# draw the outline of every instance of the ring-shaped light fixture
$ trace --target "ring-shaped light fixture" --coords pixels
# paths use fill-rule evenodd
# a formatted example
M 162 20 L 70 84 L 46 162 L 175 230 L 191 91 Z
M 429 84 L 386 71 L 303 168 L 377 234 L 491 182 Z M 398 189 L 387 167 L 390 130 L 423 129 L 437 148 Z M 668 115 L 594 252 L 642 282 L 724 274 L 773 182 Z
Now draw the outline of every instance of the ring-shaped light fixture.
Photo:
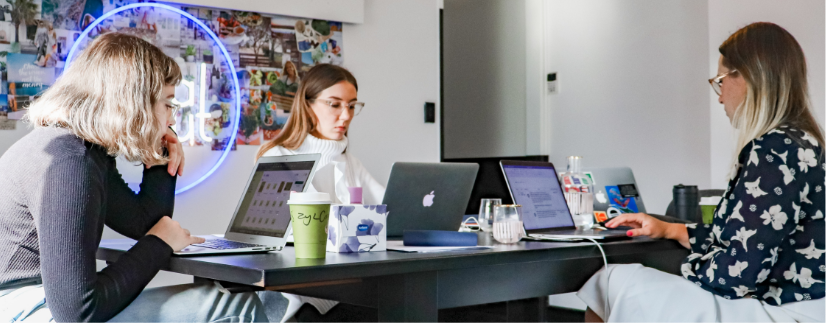
M 224 59 L 229 67 L 233 82 L 235 98 L 235 108 L 236 114 L 234 121 L 230 138 L 219 159 L 204 175 L 194 182 L 182 188 L 176 190 L 174 194 L 180 194 L 190 189 L 199 184 L 214 173 L 224 161 L 235 141 L 240 121 L 241 111 L 241 99 L 239 83 L 234 65 L 227 50 L 216 35 L 202 22 L 190 14 L 177 8 L 168 5 L 156 3 L 135 3 L 115 9 L 104 14 L 92 22 L 79 36 L 69 51 L 64 68 L 67 68 L 72 61 L 81 43 L 95 27 L 110 17 L 121 12 L 132 9 L 144 7 L 153 7 L 168 10 L 184 16 L 195 23 L 205 31 L 219 48 L 224 57 Z

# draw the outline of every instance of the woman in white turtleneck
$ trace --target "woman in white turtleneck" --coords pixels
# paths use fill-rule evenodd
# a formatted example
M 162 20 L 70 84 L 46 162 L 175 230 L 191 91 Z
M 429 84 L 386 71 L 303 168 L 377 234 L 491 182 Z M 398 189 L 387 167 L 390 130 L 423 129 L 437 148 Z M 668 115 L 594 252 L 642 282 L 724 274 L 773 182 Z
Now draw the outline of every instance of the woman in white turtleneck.
M 329 192 L 335 203 L 346 203 L 350 202 L 348 187 L 363 187 L 363 204 L 381 204 L 385 189 L 376 181 L 362 165 L 359 160 L 347 152 L 348 142 L 347 133 L 350 123 L 363 107 L 364 103 L 357 101 L 357 82 L 351 73 L 342 67 L 322 63 L 312 68 L 303 78 L 295 98 L 290 118 L 281 133 L 272 141 L 261 146 L 257 157 L 320 153 L 322 155 L 312 182 L 307 191 Z
M 257 158 L 264 156 L 276 156 L 321 153 L 314 177 L 307 191 L 329 192 L 335 203 L 350 203 L 348 187 L 362 187 L 363 204 L 381 204 L 385 188 L 375 180 L 363 166 L 359 160 L 347 152 L 348 140 L 346 135 L 353 117 L 357 115 L 365 104 L 356 100 L 358 87 L 355 77 L 347 70 L 336 65 L 321 64 L 310 69 L 302 79 L 297 91 L 289 120 L 277 137 L 261 146 Z M 304 302 L 315 306 L 323 315 L 338 303 L 334 301 L 306 297 L 284 293 L 289 303 L 282 322 L 292 317 Z M 275 292 L 263 292 L 259 294 L 263 302 L 270 303 Z

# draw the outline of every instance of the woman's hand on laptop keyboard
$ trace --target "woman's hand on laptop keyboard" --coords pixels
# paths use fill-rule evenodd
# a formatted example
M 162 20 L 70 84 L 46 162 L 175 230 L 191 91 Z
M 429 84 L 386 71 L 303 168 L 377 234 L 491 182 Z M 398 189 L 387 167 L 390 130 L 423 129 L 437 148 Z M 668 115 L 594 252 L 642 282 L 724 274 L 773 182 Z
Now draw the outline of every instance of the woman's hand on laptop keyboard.
M 196 244 L 205 242 L 205 239 L 197 236 L 191 236 L 190 231 L 181 227 L 179 223 L 167 216 L 164 216 L 150 229 L 147 235 L 154 235 L 156 236 L 168 244 L 173 250 L 173 252 L 177 252 L 192 244 Z
M 630 214 L 622 214 L 605 223 L 605 227 L 610 228 L 616 228 L 619 226 L 628 226 L 634 228 L 627 231 L 627 235 L 631 237 L 640 236 L 648 236 L 652 238 L 659 238 L 672 239 L 677 241 L 687 248 L 689 247 L 688 235 L 685 224 L 675 223 L 668 223 L 655 218 L 647 214 L 641 213 L 634 213 Z

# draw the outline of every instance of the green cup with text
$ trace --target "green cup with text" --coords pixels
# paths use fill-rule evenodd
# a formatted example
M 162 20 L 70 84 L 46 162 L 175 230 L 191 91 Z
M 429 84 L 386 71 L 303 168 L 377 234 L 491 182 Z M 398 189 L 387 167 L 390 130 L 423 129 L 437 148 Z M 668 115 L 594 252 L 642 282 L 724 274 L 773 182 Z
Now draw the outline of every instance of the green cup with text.
M 702 215 L 702 219 L 704 224 L 712 224 L 714 216 L 714 213 L 718 204 L 719 204 L 722 198 L 721 196 L 715 196 L 711 197 L 702 197 L 700 202 L 700 206 Z
M 291 192 L 290 197 L 287 203 L 289 205 L 296 258 L 311 259 L 326 258 L 327 234 L 327 228 L 329 220 L 331 201 L 328 193 L 312 192 L 303 193 L 299 192 Z

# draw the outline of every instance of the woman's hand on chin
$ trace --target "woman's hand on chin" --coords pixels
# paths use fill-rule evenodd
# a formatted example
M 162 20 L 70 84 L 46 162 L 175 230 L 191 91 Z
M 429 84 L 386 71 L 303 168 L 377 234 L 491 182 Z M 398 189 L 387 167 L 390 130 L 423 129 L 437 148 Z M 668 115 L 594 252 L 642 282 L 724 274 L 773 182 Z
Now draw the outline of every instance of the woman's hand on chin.
M 626 233 L 631 237 L 642 236 L 647 236 L 653 238 L 659 238 L 672 239 L 681 243 L 684 247 L 689 248 L 687 229 L 684 224 L 674 223 L 668 223 L 657 219 L 647 214 L 641 213 L 634 213 L 630 214 L 623 214 L 616 217 L 605 224 L 606 228 L 615 228 L 619 226 L 628 226 L 633 228 Z
M 162 138 L 162 145 L 167 149 L 169 161 L 168 166 L 168 173 L 172 176 L 179 175 L 177 176 L 182 176 L 185 163 L 185 158 L 181 143 L 176 134 L 171 128 L 167 128 L 166 132 Z M 146 165 L 147 169 L 152 166 Z

